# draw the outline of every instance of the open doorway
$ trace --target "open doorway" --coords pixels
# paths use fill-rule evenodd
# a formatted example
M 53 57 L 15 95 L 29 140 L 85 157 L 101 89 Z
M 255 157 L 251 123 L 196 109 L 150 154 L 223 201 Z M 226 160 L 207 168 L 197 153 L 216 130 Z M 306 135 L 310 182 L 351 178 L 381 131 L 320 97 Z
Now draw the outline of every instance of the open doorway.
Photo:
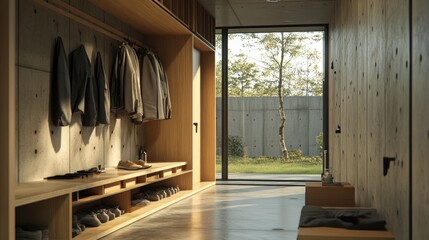
M 217 177 L 222 180 L 300 181 L 319 180 L 323 167 L 324 149 L 328 149 L 324 136 L 326 131 L 324 115 L 325 107 L 326 63 L 325 49 L 326 37 L 326 30 L 324 26 L 308 27 L 224 29 L 216 38 L 217 122 Z

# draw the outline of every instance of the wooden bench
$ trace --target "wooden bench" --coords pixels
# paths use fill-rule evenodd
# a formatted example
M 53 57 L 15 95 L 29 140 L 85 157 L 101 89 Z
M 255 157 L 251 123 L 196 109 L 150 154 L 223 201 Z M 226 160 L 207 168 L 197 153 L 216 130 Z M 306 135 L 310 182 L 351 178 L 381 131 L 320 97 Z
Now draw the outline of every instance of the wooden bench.
M 388 231 L 383 231 L 361 230 L 351 230 L 342 228 L 322 227 L 299 227 L 298 230 L 298 240 L 334 240 L 332 239 L 339 240 L 395 240 L 394 236 Z

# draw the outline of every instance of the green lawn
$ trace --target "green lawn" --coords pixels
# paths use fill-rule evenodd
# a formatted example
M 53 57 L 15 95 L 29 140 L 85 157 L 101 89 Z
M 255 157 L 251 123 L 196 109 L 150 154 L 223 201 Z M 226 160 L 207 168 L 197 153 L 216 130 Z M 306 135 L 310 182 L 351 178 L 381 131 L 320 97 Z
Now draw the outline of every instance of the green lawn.
M 270 174 L 320 174 L 322 171 L 322 162 L 320 157 L 310 157 L 301 155 L 297 156 L 292 155 L 288 161 L 285 161 L 280 158 L 276 158 L 260 157 L 256 158 L 244 157 L 239 157 L 229 156 L 229 162 L 228 169 L 229 173 L 247 173 Z M 217 156 L 216 170 L 219 174 L 221 171 L 221 160 L 220 156 Z

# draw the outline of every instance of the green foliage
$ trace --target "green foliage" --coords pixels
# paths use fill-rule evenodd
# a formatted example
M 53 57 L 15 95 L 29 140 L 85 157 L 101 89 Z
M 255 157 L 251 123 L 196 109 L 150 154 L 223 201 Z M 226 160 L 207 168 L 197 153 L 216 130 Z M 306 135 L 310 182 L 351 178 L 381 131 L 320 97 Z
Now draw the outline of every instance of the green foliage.
M 320 132 L 316 137 L 316 142 L 318 146 L 320 157 L 323 158 L 323 132 Z
M 216 88 L 216 97 L 221 97 L 222 95 L 222 61 L 220 60 L 216 62 L 215 70 Z
M 254 84 L 258 82 L 259 76 L 258 78 L 259 72 L 257 68 L 256 69 L 256 64 L 251 62 L 247 61 L 245 54 L 238 54 L 230 61 L 228 85 L 229 92 L 229 96 L 253 96 L 253 88 Z
M 228 152 L 229 156 L 243 157 L 244 155 L 242 139 L 238 136 L 229 136 L 228 139 Z
M 229 156 L 229 165 L 228 167 L 229 173 L 247 173 L 270 174 L 320 174 L 322 171 L 322 159 L 318 156 L 312 157 L 304 156 L 300 150 L 293 150 L 289 152 L 290 156 L 290 160 L 286 162 L 280 157 L 259 157 L 255 158 L 243 157 L 239 157 Z M 221 157 L 217 155 L 216 164 L 216 171 L 219 172 L 221 171 Z

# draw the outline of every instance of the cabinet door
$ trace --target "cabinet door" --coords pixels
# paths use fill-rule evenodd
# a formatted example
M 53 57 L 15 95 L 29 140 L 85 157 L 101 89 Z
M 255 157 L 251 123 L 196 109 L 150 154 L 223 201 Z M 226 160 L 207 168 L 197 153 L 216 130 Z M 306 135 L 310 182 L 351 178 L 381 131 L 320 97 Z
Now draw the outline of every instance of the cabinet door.
M 199 183 L 201 180 L 201 127 L 202 129 L 201 122 L 201 69 L 200 52 L 194 48 L 193 51 L 193 78 L 192 115 L 193 125 L 192 145 L 193 143 L 192 150 L 193 154 L 192 158 L 193 164 L 193 184 Z

